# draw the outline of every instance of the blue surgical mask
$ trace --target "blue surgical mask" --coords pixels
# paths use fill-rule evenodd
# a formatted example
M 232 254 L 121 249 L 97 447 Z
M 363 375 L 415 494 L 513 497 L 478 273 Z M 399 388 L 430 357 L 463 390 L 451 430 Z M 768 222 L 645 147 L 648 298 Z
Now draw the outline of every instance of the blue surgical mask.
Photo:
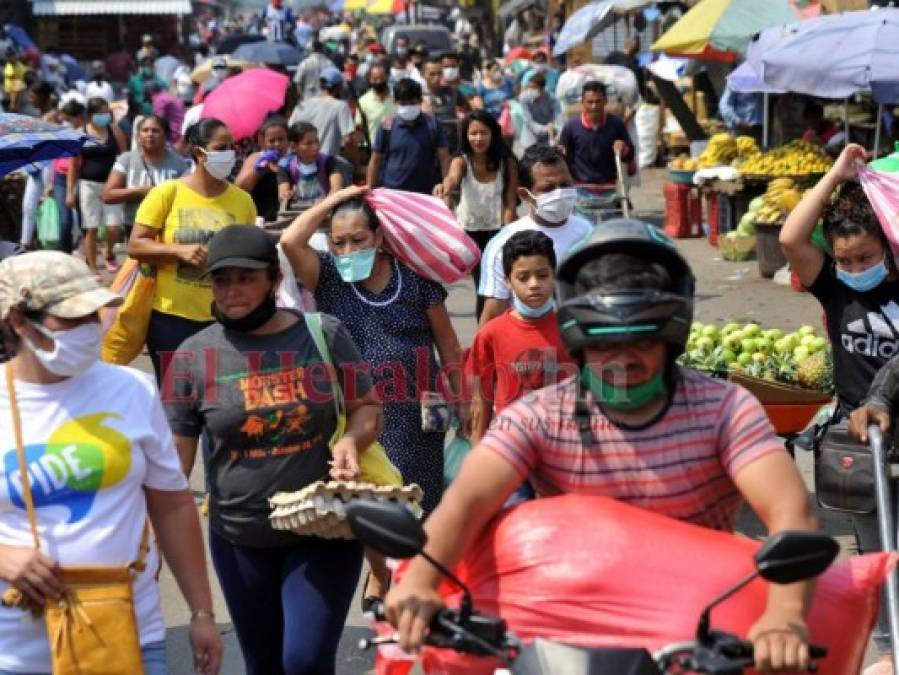
M 521 300 L 513 293 L 512 296 L 512 304 L 514 309 L 523 317 L 531 319 L 538 319 L 543 317 L 555 308 L 555 299 L 552 297 L 548 298 L 546 302 L 539 307 L 535 308 L 529 306 Z
M 838 279 L 849 288 L 858 292 L 865 292 L 871 290 L 881 284 L 888 275 L 888 270 L 884 259 L 870 268 L 858 273 L 851 273 L 844 270 L 837 266 L 836 271 L 836 275 Z
M 112 119 L 112 115 L 109 113 L 96 113 L 92 115 L 92 124 L 96 127 L 106 127 L 111 123 Z
M 335 266 L 341 278 L 345 282 L 350 283 L 363 281 L 369 278 L 372 272 L 377 248 L 368 248 L 356 251 L 346 255 L 338 256 L 334 256 Z

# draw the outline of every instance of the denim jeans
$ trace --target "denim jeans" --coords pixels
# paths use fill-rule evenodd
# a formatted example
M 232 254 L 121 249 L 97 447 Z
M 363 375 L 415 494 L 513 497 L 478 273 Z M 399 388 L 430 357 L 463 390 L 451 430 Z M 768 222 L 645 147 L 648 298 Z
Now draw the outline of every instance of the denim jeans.
M 165 641 L 161 641 L 143 645 L 141 649 L 145 675 L 168 675 L 165 645 Z M 50 675 L 43 673 L 26 673 L 15 671 L 11 671 L 0 669 L 0 675 Z

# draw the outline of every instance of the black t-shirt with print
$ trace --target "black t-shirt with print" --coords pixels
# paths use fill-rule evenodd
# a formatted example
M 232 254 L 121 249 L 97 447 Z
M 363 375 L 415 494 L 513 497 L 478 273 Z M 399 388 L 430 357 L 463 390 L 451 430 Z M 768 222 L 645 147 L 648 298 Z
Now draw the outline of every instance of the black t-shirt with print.
M 210 524 L 216 533 L 235 544 L 256 547 L 276 547 L 296 544 L 296 535 L 271 529 L 268 518 L 270 511 L 268 500 L 276 491 L 295 491 L 328 475 L 330 455 L 328 443 L 336 427 L 336 415 L 326 368 L 302 317 L 296 324 L 271 335 L 251 336 L 228 330 L 217 322 L 182 343 L 168 369 L 162 395 L 173 434 L 197 438 L 205 428 L 211 436 L 211 448 L 205 465 L 210 489 Z M 322 315 L 323 331 L 336 367 L 339 382 L 348 400 L 356 399 L 371 390 L 371 379 L 357 348 L 342 322 L 329 315 Z
M 899 352 L 899 281 L 885 281 L 872 290 L 865 292 L 854 291 L 837 279 L 833 261 L 828 258 L 821 272 L 809 290 L 818 299 L 825 311 L 827 330 L 833 348 L 834 366 L 834 381 L 840 403 L 846 412 L 856 408 L 865 397 L 876 373 L 891 357 Z

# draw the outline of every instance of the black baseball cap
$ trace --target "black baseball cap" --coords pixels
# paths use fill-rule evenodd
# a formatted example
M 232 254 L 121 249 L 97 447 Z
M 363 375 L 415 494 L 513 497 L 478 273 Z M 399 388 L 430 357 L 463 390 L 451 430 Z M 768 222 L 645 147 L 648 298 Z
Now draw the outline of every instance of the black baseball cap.
M 207 264 L 202 276 L 204 277 L 219 269 L 230 267 L 261 269 L 279 265 L 279 258 L 275 243 L 264 229 L 250 225 L 230 225 L 217 232 L 208 243 Z

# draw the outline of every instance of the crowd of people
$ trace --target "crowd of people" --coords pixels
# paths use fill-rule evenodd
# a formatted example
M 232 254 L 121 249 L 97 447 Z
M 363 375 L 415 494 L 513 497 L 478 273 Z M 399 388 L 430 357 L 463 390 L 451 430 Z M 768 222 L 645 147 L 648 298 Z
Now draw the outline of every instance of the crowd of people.
M 301 537 L 270 528 L 268 498 L 325 479 L 357 478 L 361 456 L 377 439 L 406 482 L 420 485 L 431 555 L 450 567 L 506 501 L 567 493 L 604 494 L 704 527 L 732 531 L 739 501 L 747 500 L 771 532 L 817 527 L 800 475 L 756 400 L 740 388 L 678 367 L 693 315 L 694 275 L 667 236 L 644 222 L 623 220 L 601 226 L 578 213 L 578 190 L 605 187 L 635 170 L 637 148 L 627 118 L 611 112 L 607 87 L 597 79 L 580 82 L 572 104 L 570 80 L 549 57 L 556 21 L 544 45 L 515 60 L 489 57 L 469 23 L 456 21 L 459 50 L 436 54 L 400 35 L 387 49 L 366 22 L 315 11 L 296 17 L 277 0 L 246 21 L 245 32 L 295 44 L 304 54 L 295 65 L 274 67 L 292 77 L 284 103 L 249 136 L 237 139 L 226 121 L 203 115 L 203 100 L 241 69 L 214 48 L 230 36 L 212 27 L 193 51 L 160 48 L 149 35 L 136 54 L 113 54 L 84 81 L 71 82 L 51 50 L 35 69 L 6 54 L 6 107 L 83 131 L 92 140 L 80 154 L 28 166 L 20 247 L 0 264 L 0 352 L 9 383 L 0 393 L 0 438 L 6 458 L 0 488 L 0 590 L 17 589 L 39 604 L 61 597 L 60 569 L 72 564 L 128 564 L 138 548 L 143 521 L 153 524 L 153 554 L 165 557 L 191 610 L 190 635 L 196 673 L 217 673 L 222 659 L 196 510 L 186 483 L 201 453 L 209 497 L 209 551 L 250 675 L 332 673 L 344 623 L 366 558 L 365 607 L 382 598 L 404 648 L 419 647 L 430 616 L 441 604 L 435 571 L 417 559 L 394 589 L 383 560 L 354 541 Z M 808 242 L 828 197 L 852 172 L 859 150 L 853 145 L 791 215 L 781 239 L 795 271 L 827 311 L 842 411 L 858 409 L 883 358 L 839 351 L 841 326 L 895 291 L 896 273 L 875 220 L 850 216 L 869 206 L 863 195 L 845 188 L 823 215 L 834 261 Z M 472 271 L 478 332 L 464 350 L 446 308 L 447 290 L 390 247 L 371 192 L 380 187 L 441 199 L 483 255 Z M 103 334 L 98 313 L 123 302 L 104 287 L 125 252 L 156 277 L 145 343 L 156 379 L 98 361 Z M 772 588 L 766 608 L 750 632 L 759 668 L 786 669 L 807 666 L 807 583 Z M 39 622 L 26 622 L 19 607 L 0 607 L 0 674 L 50 672 L 50 646 Z M 164 626 L 151 570 L 133 582 L 144 672 L 165 674 Z M 445 490 L 443 453 L 447 431 L 422 428 L 422 394 L 442 391 L 456 419 L 456 433 L 473 445 L 459 475 Z M 338 417 L 314 366 L 331 361 L 346 403 L 344 433 L 334 440 Z M 36 238 L 38 206 L 52 194 L 58 211 L 58 235 L 51 245 Z M 278 303 L 279 288 L 289 276 L 307 293 L 303 311 Z M 881 381 L 871 416 L 895 399 L 895 373 Z M 21 474 L 31 474 L 38 527 L 31 532 Z M 877 546 L 870 517 L 855 519 L 863 549 Z M 313 309 L 323 313 L 324 352 L 308 319 Z M 523 20 L 505 33 L 506 47 L 520 47 Z M 275 239 L 266 226 L 286 217 L 290 222 Z M 321 30 L 344 26 L 343 38 L 323 40 Z M 881 623 L 874 638 L 887 650 L 887 632 Z M 5 421 L 19 416 L 21 432 Z

